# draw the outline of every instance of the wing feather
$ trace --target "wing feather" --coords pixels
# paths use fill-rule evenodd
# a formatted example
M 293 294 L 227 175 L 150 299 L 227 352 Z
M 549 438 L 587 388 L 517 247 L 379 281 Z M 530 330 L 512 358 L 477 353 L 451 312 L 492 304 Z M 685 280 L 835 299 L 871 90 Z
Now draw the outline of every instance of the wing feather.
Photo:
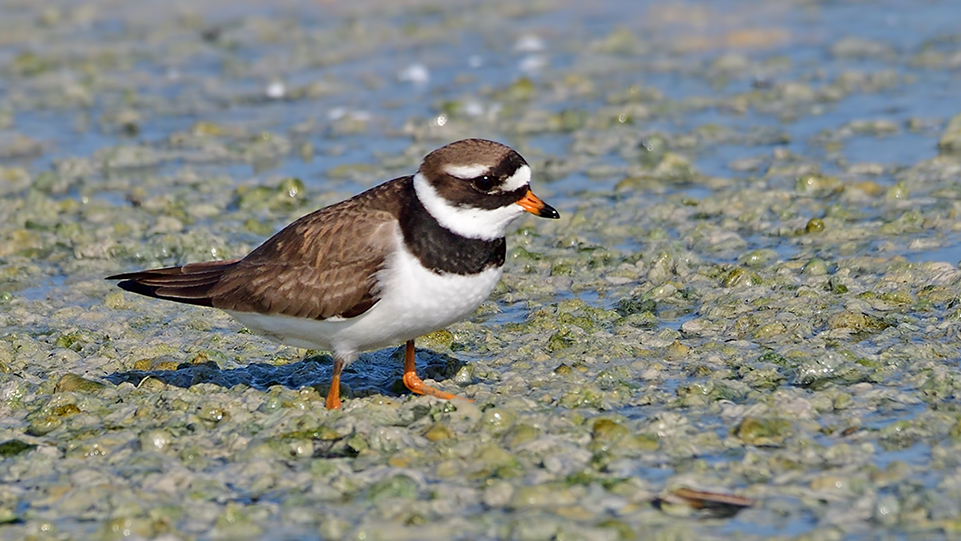
M 290 224 L 241 260 L 213 261 L 115 275 L 108 278 L 123 280 L 117 285 L 126 290 L 157 298 L 236 311 L 319 319 L 334 317 L 354 317 L 368 311 L 379 299 L 377 277 L 400 235 L 397 216 L 405 198 L 414 196 L 410 177 L 403 177 L 376 187 L 353 198 L 309 214 Z

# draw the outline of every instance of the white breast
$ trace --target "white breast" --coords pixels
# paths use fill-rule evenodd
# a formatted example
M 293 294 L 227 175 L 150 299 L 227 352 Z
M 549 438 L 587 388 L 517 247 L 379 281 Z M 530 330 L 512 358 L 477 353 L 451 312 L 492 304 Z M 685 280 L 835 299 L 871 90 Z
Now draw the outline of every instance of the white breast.
M 397 249 L 378 276 L 381 298 L 370 310 L 354 318 L 333 318 L 326 320 L 312 320 L 280 315 L 265 315 L 253 313 L 227 311 L 252 331 L 286 344 L 312 349 L 332 350 L 349 363 L 360 352 L 393 346 L 445 327 L 468 316 L 487 298 L 501 277 L 503 267 L 493 267 L 475 275 L 439 274 L 423 267 L 418 259 L 407 251 L 398 235 Z

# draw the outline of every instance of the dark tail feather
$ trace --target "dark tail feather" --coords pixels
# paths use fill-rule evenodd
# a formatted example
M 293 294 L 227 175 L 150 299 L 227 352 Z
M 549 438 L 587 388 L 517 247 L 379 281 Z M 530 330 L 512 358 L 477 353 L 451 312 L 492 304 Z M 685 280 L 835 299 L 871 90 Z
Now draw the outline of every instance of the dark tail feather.
M 187 264 L 181 267 L 172 267 L 119 274 L 107 277 L 108 280 L 122 280 L 117 284 L 122 289 L 150 297 L 203 306 L 212 306 L 211 290 L 218 284 L 224 272 L 234 266 L 240 260 L 229 260 Z

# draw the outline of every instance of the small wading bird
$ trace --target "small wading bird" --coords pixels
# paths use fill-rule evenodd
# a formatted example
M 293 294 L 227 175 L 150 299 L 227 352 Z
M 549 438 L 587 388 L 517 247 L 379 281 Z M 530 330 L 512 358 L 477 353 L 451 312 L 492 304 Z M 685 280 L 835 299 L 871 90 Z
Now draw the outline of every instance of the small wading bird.
M 315 211 L 293 222 L 243 258 L 126 273 L 107 277 L 125 290 L 162 299 L 222 309 L 252 331 L 291 346 L 332 351 L 334 357 L 332 383 L 325 403 L 328 409 L 340 408 L 340 372 L 361 353 L 406 342 L 403 382 L 411 392 L 450 399 L 456 396 L 427 386 L 415 373 L 414 339 L 465 318 L 487 298 L 501 276 L 506 254 L 505 229 L 525 211 L 544 218 L 559 218 L 557 211 L 534 195 L 529 188 L 531 168 L 515 150 L 490 140 L 468 139 L 449 144 L 426 155 L 416 175 L 393 179 L 347 200 Z

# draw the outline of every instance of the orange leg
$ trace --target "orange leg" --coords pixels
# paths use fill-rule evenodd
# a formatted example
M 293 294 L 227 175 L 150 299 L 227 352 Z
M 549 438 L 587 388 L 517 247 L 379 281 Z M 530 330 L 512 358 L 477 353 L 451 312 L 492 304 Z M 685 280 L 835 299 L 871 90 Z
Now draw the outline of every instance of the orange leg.
M 406 344 L 403 380 L 406 387 L 412 392 L 416 394 L 427 395 L 449 400 L 456 398 L 460 398 L 464 400 L 471 401 L 426 385 L 418 376 L 416 373 L 414 340 L 409 340 Z
M 325 404 L 327 409 L 339 409 L 342 403 L 340 399 L 340 379 L 342 370 L 344 366 L 343 360 L 335 356 L 333 367 L 333 373 L 329 392 L 326 398 Z

